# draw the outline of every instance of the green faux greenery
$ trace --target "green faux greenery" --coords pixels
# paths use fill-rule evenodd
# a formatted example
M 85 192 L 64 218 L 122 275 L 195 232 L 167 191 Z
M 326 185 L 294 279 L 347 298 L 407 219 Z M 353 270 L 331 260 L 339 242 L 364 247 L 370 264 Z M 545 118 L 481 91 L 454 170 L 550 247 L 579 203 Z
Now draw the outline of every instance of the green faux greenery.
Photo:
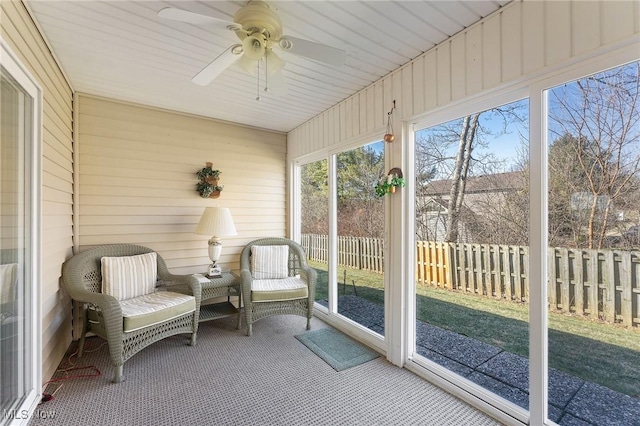
M 221 172 L 218 170 L 213 170 L 212 167 L 205 167 L 196 173 L 198 177 L 200 180 L 204 180 L 207 178 L 213 178 L 217 179 L 219 176 Z
M 208 198 L 213 192 L 218 191 L 222 191 L 223 187 L 224 186 L 214 185 L 205 181 L 200 181 L 196 186 L 196 190 L 200 193 L 203 198 Z
M 386 176 L 381 179 L 374 187 L 376 195 L 382 197 L 388 193 L 390 193 L 392 187 L 406 187 L 406 182 L 404 178 L 400 177 L 394 175 L 389 182 Z
M 201 197 L 205 198 L 209 198 L 212 193 L 222 191 L 223 186 L 217 185 L 219 177 L 221 173 L 219 170 L 215 170 L 211 168 L 211 163 L 207 163 L 207 166 L 196 172 L 197 177 L 198 175 L 199 181 L 196 187 L 196 191 L 200 193 Z

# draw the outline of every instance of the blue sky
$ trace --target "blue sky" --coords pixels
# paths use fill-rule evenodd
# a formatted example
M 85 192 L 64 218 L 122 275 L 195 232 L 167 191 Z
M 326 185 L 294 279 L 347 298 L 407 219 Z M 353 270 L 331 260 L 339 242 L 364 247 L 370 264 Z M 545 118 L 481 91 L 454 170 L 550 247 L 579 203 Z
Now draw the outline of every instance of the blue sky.
M 518 156 L 518 152 L 523 150 L 522 134 L 528 138 L 528 99 L 526 99 L 509 104 L 509 106 L 518 107 L 519 115 L 523 118 L 524 122 L 519 122 L 509 117 L 505 118 L 501 115 L 496 113 L 489 109 L 480 116 L 480 124 L 483 130 L 479 136 L 484 141 L 486 146 L 481 146 L 477 145 L 474 149 L 475 155 L 479 156 L 482 154 L 491 153 L 498 159 L 504 161 L 503 168 L 507 171 L 517 162 Z M 443 146 L 446 146 L 445 154 L 452 156 L 457 152 L 458 146 L 457 141 L 452 141 L 448 143 L 443 139 Z M 436 134 L 438 126 L 418 131 L 417 136 L 422 136 L 427 138 Z M 462 120 L 458 119 L 442 124 L 454 123 Z

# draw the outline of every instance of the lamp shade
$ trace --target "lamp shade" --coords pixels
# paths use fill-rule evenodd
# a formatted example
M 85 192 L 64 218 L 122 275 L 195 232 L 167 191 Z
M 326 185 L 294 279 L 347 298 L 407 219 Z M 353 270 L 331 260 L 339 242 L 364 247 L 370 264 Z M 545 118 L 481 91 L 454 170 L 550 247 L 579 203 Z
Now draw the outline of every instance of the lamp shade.
M 238 235 L 230 212 L 229 208 L 211 207 L 206 207 L 196 228 L 195 233 L 204 235 L 220 237 Z

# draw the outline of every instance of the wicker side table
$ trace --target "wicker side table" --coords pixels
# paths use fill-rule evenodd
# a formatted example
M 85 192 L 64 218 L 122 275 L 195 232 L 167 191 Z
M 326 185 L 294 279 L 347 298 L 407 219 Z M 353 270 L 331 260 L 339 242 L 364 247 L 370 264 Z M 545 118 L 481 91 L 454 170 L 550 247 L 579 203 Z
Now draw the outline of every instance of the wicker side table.
M 241 328 L 241 283 L 238 275 L 232 272 L 223 272 L 222 277 L 216 278 L 210 278 L 201 274 L 194 275 L 200 280 L 202 287 L 202 291 L 199 323 L 206 321 L 222 318 L 237 314 L 238 318 L 237 330 Z M 215 303 L 206 303 L 213 299 L 227 296 L 227 301 Z M 237 308 L 231 301 L 231 296 L 238 297 L 238 303 Z

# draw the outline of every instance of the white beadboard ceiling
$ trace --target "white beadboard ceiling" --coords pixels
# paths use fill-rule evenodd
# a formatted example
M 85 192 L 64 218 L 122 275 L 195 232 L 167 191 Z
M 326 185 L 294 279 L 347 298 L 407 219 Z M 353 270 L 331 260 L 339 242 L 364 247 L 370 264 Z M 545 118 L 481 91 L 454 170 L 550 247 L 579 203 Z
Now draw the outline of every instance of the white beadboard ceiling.
M 29 5 L 70 81 L 76 91 L 235 122 L 272 130 L 287 132 L 360 90 L 503 6 L 511 0 L 423 1 L 279 1 L 269 2 L 281 18 L 285 34 L 341 48 L 347 52 L 346 65 L 337 68 L 277 50 L 287 64 L 282 72 L 287 85 L 285 94 L 261 94 L 261 101 L 256 101 L 257 81 L 234 64 L 206 87 L 194 85 L 190 79 L 202 68 L 238 40 L 233 32 L 158 18 L 157 12 L 166 7 L 175 7 L 232 21 L 234 13 L 248 1 L 60 1 L 28 0 Z

